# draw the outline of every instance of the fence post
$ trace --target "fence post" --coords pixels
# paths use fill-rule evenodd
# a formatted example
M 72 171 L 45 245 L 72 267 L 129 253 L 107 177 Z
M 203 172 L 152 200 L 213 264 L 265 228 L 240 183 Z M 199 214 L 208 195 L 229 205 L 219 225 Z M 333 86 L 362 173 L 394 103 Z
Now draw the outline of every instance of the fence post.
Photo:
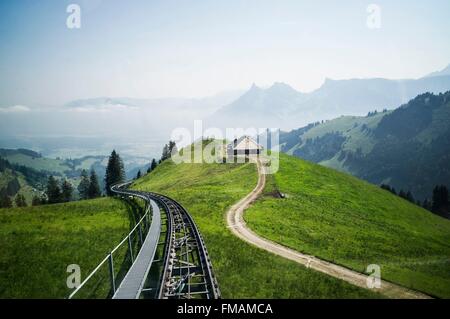
M 115 277 L 114 272 L 113 257 L 111 252 L 109 255 L 109 267 L 110 273 L 111 287 L 113 291 L 113 293 L 114 295 L 116 291 L 115 282 Z
M 130 254 L 131 261 L 133 264 L 134 260 L 132 249 L 131 236 L 131 233 L 128 237 L 128 242 Z
M 142 227 L 141 229 L 142 223 L 139 223 L 139 231 L 140 243 L 142 247 L 143 242 L 142 233 Z

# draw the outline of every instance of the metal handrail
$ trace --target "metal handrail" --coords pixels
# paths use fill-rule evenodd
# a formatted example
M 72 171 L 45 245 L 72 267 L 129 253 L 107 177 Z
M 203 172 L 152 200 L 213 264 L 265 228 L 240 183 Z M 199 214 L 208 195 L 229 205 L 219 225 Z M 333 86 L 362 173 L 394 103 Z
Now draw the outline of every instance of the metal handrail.
M 115 289 L 113 265 L 113 261 L 112 256 L 125 242 L 130 240 L 132 234 L 138 229 L 146 218 L 147 222 L 147 227 L 148 225 L 148 216 L 150 212 L 150 205 L 147 204 L 147 207 L 145 213 L 136 224 L 124 239 L 117 245 L 110 252 L 94 269 L 83 281 L 69 296 L 68 299 L 72 299 L 78 292 L 93 276 L 103 265 L 108 259 L 110 262 L 110 267 L 111 285 L 113 289 L 113 293 L 115 293 Z M 132 250 L 131 249 L 131 245 L 129 245 L 130 251 L 131 260 L 133 260 Z M 142 199 L 147 200 L 142 196 L 136 196 Z M 123 185 L 118 185 L 120 188 Z M 148 226 L 146 230 L 148 231 Z

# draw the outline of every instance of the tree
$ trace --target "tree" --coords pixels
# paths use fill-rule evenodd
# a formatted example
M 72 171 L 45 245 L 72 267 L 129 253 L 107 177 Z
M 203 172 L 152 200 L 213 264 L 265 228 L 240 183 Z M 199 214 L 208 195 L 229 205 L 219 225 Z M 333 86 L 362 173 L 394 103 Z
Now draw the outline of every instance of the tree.
M 72 200 L 73 187 L 72 184 L 65 179 L 64 179 L 61 185 L 61 201 L 64 202 L 68 202 Z
M 155 159 L 156 158 L 153 158 L 151 164 L 150 169 L 151 167 L 151 171 L 154 171 L 152 170 L 156 169 L 157 165 L 158 165 Z
M 91 170 L 89 185 L 88 192 L 88 198 L 93 199 L 101 196 L 101 192 L 99 184 L 97 175 L 95 171 L 93 170 Z
M 17 194 L 15 200 L 16 206 L 19 207 L 26 207 L 27 205 L 26 200 L 23 194 Z
M 438 185 L 440 186 L 436 186 L 433 190 L 432 207 L 432 211 L 435 213 L 443 216 L 447 214 L 449 209 L 449 199 L 448 190 L 446 186 L 444 185 Z
M 89 194 L 90 182 L 87 171 L 84 169 L 83 169 L 80 176 L 81 178 L 80 185 L 79 183 L 78 189 L 77 187 L 81 199 L 87 199 L 89 198 Z
M 12 206 L 12 202 L 10 198 L 7 194 L 3 194 L 0 199 L 0 208 L 11 208 Z
M 425 199 L 422 203 L 422 207 L 427 210 L 431 211 L 432 210 L 432 206 L 431 202 L 427 199 Z
M 406 199 L 411 202 L 414 203 L 415 203 L 414 197 L 413 196 L 411 192 L 409 190 L 406 194 Z
M 161 162 L 171 157 L 172 152 L 177 152 L 177 147 L 175 141 L 169 141 L 169 143 L 164 145 L 160 162 Z
M 138 170 L 136 177 L 136 179 L 139 179 L 141 176 L 142 175 L 140 170 Z
M 169 154 L 169 147 L 166 143 L 163 148 L 161 159 L 161 162 L 169 158 L 170 157 Z
M 105 188 L 107 195 L 111 195 L 112 193 L 110 189 L 111 186 L 117 183 L 123 182 L 125 179 L 124 166 L 119 154 L 118 155 L 114 149 L 109 157 L 108 164 L 106 169 L 105 178 Z
M 32 206 L 37 206 L 42 205 L 42 201 L 40 197 L 36 195 L 34 195 L 32 199 Z
M 47 186 L 47 191 L 48 203 L 51 204 L 57 203 L 61 201 L 61 192 L 60 188 L 56 179 L 51 175 L 48 179 Z
M 397 195 L 396 192 L 395 188 L 390 186 L 391 185 L 385 184 L 381 184 L 380 186 L 381 188 L 390 192 L 395 195 Z
M 169 153 L 169 157 L 171 157 L 172 153 L 178 152 L 177 151 L 177 147 L 175 141 L 169 141 L 168 148 Z

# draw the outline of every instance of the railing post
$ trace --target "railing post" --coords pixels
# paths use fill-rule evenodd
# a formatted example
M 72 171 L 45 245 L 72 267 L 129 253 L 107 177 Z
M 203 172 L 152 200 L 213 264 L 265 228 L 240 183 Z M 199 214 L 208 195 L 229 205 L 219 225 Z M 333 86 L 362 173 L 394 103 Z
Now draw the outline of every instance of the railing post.
M 141 229 L 142 223 L 139 223 L 139 231 L 140 243 L 142 247 L 143 242 L 142 233 L 142 227 Z
M 131 262 L 133 263 L 134 261 L 132 249 L 131 237 L 131 233 L 128 237 L 128 242 L 130 254 Z
M 113 257 L 111 252 L 109 255 L 109 267 L 110 273 L 111 287 L 113 291 L 113 293 L 114 295 L 116 291 L 115 282 L 115 277 L 114 272 Z

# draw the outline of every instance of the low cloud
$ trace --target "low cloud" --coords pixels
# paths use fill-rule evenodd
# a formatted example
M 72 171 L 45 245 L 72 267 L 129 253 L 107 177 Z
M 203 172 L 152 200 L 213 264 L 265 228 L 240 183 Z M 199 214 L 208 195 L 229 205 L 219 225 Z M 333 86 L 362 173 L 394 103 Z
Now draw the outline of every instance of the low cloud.
M 118 104 L 104 104 L 102 105 L 92 105 L 76 107 L 70 109 L 69 111 L 72 111 L 84 113 L 101 112 L 100 113 L 110 112 L 131 111 L 140 109 L 138 107 L 126 105 Z
M 22 105 L 13 105 L 15 106 L 1 107 L 0 108 L 0 113 L 20 113 L 27 112 L 31 110 L 29 107 Z

